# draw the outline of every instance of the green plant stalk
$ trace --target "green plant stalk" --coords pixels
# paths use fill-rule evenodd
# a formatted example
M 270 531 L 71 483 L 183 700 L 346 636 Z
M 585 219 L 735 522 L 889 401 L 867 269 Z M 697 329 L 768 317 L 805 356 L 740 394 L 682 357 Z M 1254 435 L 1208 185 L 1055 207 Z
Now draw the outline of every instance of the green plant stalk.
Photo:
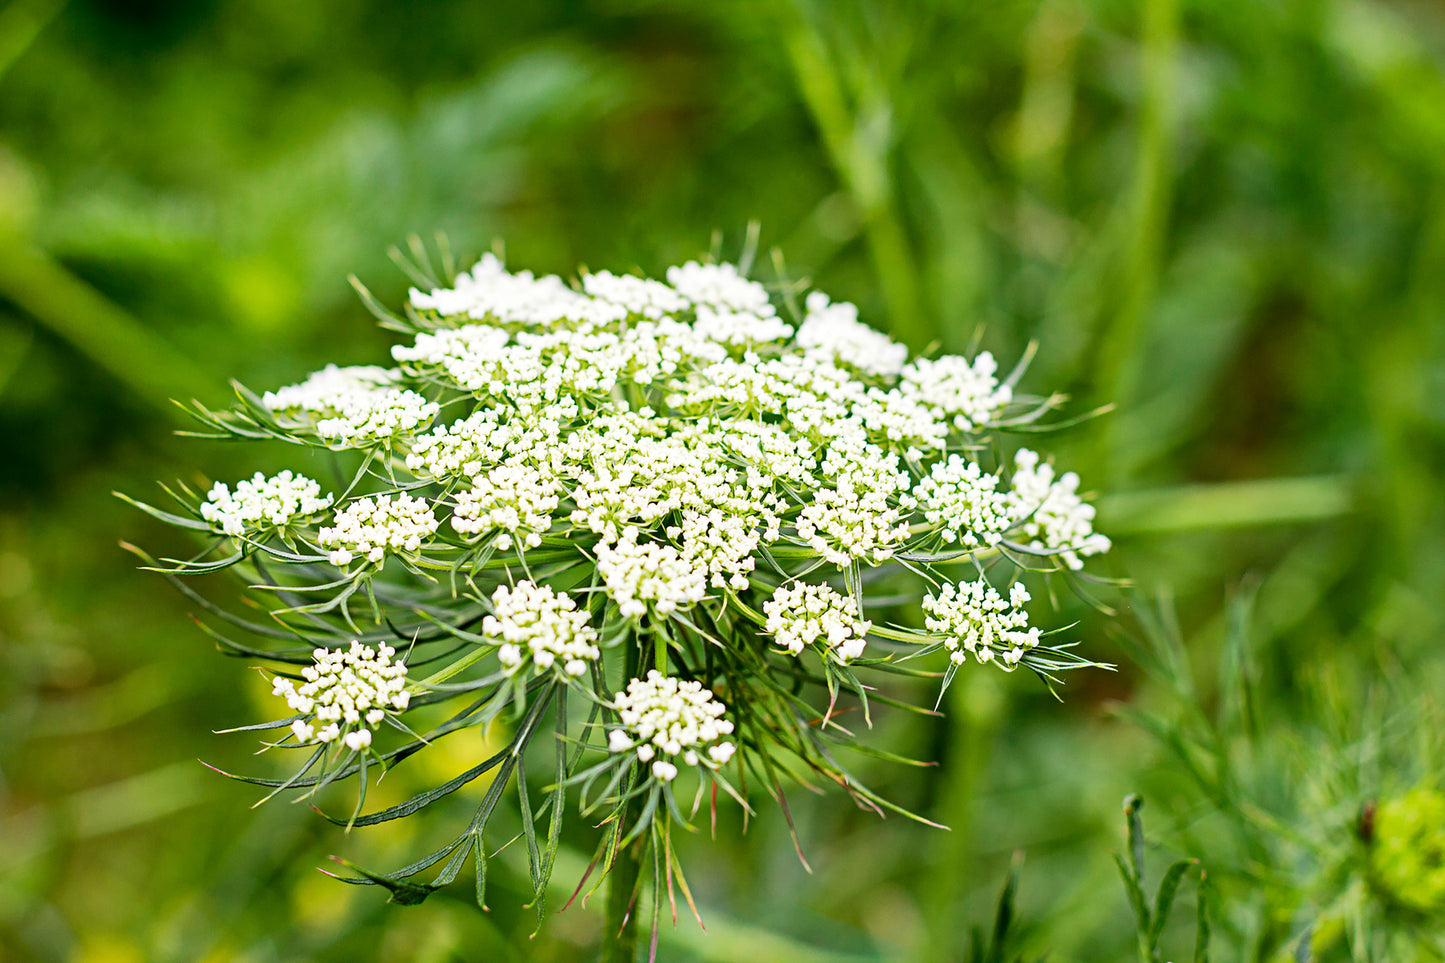
M 944 784 L 937 809 L 940 821 L 946 822 L 951 831 L 936 842 L 935 871 L 929 889 L 932 898 L 925 904 L 931 942 L 927 958 L 940 963 L 961 959 L 968 933 L 955 923 L 972 867 L 971 831 L 981 779 L 999 723 L 1007 711 L 1007 694 L 993 681 L 975 673 L 959 679 L 947 694 L 953 729 Z
M 1159 282 L 1172 197 L 1172 144 L 1176 122 L 1172 102 L 1178 41 L 1178 0 L 1146 0 L 1142 7 L 1141 44 L 1142 97 L 1139 110 L 1139 131 L 1134 173 L 1123 221 L 1126 234 L 1120 269 L 1119 306 L 1102 330 L 1098 345 L 1097 380 L 1102 396 L 1120 404 L 1135 402 L 1143 351 L 1148 335 L 1148 320 Z M 1112 455 L 1118 442 L 1115 421 L 1108 421 L 1100 435 L 1106 453 Z
M 212 394 L 218 381 L 189 359 L 39 249 L 19 237 L 0 235 L 0 293 L 44 326 L 55 332 L 157 409 L 190 426 L 192 420 L 171 402 L 172 397 L 196 397 Z
M 637 850 L 639 843 L 635 842 L 619 848 L 614 857 L 609 873 L 609 890 L 599 959 L 601 963 L 633 963 L 636 957 L 637 935 L 637 914 L 629 911 L 633 892 L 637 884 L 640 868 Z M 633 637 L 624 641 L 624 680 L 635 678 L 640 674 L 641 640 Z M 625 833 L 633 807 L 627 803 L 619 814 L 618 833 Z
M 795 18 L 787 35 L 787 49 L 799 92 L 815 122 L 829 159 L 860 213 L 867 249 L 889 309 L 890 331 L 897 340 L 919 350 L 930 340 L 931 328 L 924 314 L 914 255 L 894 197 L 886 147 L 860 137 L 857 121 L 823 40 L 802 18 Z
M 609 874 L 610 881 L 604 930 L 599 960 L 603 963 L 633 963 L 636 957 L 637 937 L 637 914 L 629 911 L 629 903 L 640 872 L 635 842 L 618 850 Z M 624 823 L 631 810 L 630 804 L 624 811 Z
M 0 16 L 0 75 L 4 74 L 31 46 L 36 38 L 65 6 L 64 0 L 33 0 L 33 2 L 18 2 L 8 5 Z

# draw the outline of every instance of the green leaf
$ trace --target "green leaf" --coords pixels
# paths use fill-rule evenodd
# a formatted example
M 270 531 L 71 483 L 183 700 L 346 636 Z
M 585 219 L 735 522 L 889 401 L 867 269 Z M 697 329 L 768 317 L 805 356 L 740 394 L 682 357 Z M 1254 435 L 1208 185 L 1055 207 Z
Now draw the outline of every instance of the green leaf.
M 560 844 L 566 806 L 566 793 L 565 788 L 568 769 L 566 748 L 567 726 L 566 702 L 568 697 L 564 691 L 557 700 L 555 719 L 555 782 L 550 792 L 551 820 L 548 831 L 546 846 L 536 887 L 536 898 L 539 927 L 543 918 L 546 891 L 551 878 Z
M 473 845 L 477 845 L 480 840 L 480 834 L 469 832 L 462 837 L 462 841 L 430 885 L 430 889 L 435 890 L 446 886 L 455 881 L 464 865 Z
M 1154 914 L 1148 937 L 1148 945 L 1151 952 L 1156 952 L 1181 882 L 1185 873 L 1190 869 L 1197 866 L 1197 860 L 1181 860 L 1172 865 L 1162 879 L 1156 898 Z
M 1221 693 L 1217 725 L 1221 734 L 1231 737 L 1246 734 L 1253 734 L 1255 713 L 1252 694 L 1253 667 L 1250 649 L 1250 625 L 1258 582 L 1250 582 L 1235 593 L 1227 605 L 1227 628 L 1220 669 Z
M 524 757 L 519 754 L 516 762 L 517 778 L 518 808 L 527 847 L 529 873 L 534 892 L 534 899 L 538 897 L 541 872 L 541 857 L 535 827 L 535 815 L 530 805 L 527 783 Z
M 428 884 L 421 884 L 373 873 L 339 856 L 331 856 L 332 860 L 357 874 L 361 878 L 354 878 L 330 874 L 335 879 L 353 885 L 379 885 L 390 891 L 392 902 L 408 906 L 421 904 L 439 887 Z
M 1136 919 L 1136 926 L 1141 937 L 1150 930 L 1150 915 L 1145 896 L 1137 880 L 1132 873 L 1124 858 L 1115 853 L 1114 859 L 1124 882 L 1128 898 Z
M 349 822 L 356 826 L 369 826 L 412 815 L 468 784 L 500 764 L 509 756 L 511 744 L 486 760 L 437 787 L 418 794 L 399 804 L 374 813 L 358 816 Z M 341 825 L 347 822 L 330 816 L 325 817 L 333 823 Z
M 985 963 L 1004 963 L 1004 951 L 1015 917 L 1015 906 L 1022 862 L 1022 853 L 1016 853 L 1011 863 L 999 901 L 988 955 Z
M 939 711 L 943 697 L 952 683 L 960 664 L 950 661 L 948 667 L 945 672 L 936 701 L 934 708 L 935 713 Z
M 485 901 L 486 877 L 487 858 L 480 833 L 475 833 L 473 846 L 475 873 L 475 895 L 477 906 L 484 911 L 487 909 Z
M 357 294 L 366 310 L 373 315 L 383 327 L 405 333 L 411 331 L 411 326 L 389 309 L 377 298 L 370 291 L 354 273 L 347 276 L 350 284 Z
M 113 491 L 112 495 L 117 498 L 155 518 L 174 526 L 198 531 L 211 532 L 211 527 L 208 523 L 195 519 L 186 518 L 154 507 L 139 501 L 119 491 Z

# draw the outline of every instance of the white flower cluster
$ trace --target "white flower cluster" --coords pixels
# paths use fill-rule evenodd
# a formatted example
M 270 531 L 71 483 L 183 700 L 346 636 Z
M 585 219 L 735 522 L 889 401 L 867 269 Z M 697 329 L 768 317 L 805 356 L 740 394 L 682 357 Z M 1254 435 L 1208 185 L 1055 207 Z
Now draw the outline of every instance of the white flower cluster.
M 595 299 L 574 291 L 556 276 L 535 277 L 530 271 L 507 273 L 498 257 L 486 253 L 470 272 L 458 275 L 451 289 L 437 289 L 427 293 L 414 289 L 410 293 L 411 303 L 416 309 L 435 312 L 443 317 L 462 316 L 477 320 L 494 320 L 532 325 L 545 325 L 565 321 L 591 321 L 599 323 L 619 320 L 627 314 L 624 309 L 607 301 Z
M 825 744 L 798 737 L 813 704 L 840 697 L 840 681 L 866 705 L 868 655 L 886 640 L 960 665 L 970 662 L 1053 671 L 1093 664 L 1031 628 L 1022 584 L 995 590 L 982 574 L 1028 553 L 1070 570 L 1109 547 L 1072 473 L 1060 473 L 1029 449 L 999 456 L 999 434 L 1043 414 L 1051 402 L 1017 398 L 990 353 L 911 360 L 908 348 L 860 322 L 857 306 L 806 291 L 801 318 L 789 289 L 785 314 L 762 285 L 731 264 L 684 263 L 657 280 L 602 271 L 566 280 L 507 269 L 490 254 L 445 287 L 411 291 L 404 315 L 384 314 L 386 327 L 411 334 L 391 349 L 392 367 L 332 365 L 224 414 L 196 411 L 218 433 L 238 438 L 279 437 L 314 449 L 353 450 L 337 463 L 355 480 L 335 497 L 293 472 L 214 486 L 187 517 L 155 515 L 233 538 L 291 568 L 281 585 L 316 594 L 303 606 L 282 594 L 273 614 L 304 635 L 329 641 L 360 614 L 360 606 L 426 651 L 436 673 L 408 689 L 407 667 L 390 646 L 317 649 L 297 680 L 277 678 L 274 689 L 294 710 L 281 746 L 312 746 L 313 758 L 288 784 L 318 785 L 356 773 L 352 763 L 374 757 L 375 730 L 417 702 L 458 701 L 436 732 L 483 724 L 508 704 L 530 713 L 508 753 L 524 752 L 547 705 L 557 701 L 559 766 L 574 758 L 562 703 L 579 698 L 605 713 L 606 756 L 578 775 L 585 813 L 643 792 L 651 801 L 623 831 L 643 840 L 651 820 L 683 819 L 670 788 L 683 771 L 747 804 L 722 771 L 742 748 L 753 754 L 738 771 L 796 763 L 848 784 Z M 981 573 L 977 582 L 945 583 L 921 600 L 927 630 L 866 620 L 861 584 L 885 585 L 906 571 L 940 586 L 941 568 L 967 560 Z M 627 665 L 624 690 L 609 696 L 603 642 Z M 202 573 L 243 560 L 241 554 L 176 562 L 173 571 Z M 461 838 L 480 846 L 481 821 Z M 215 555 L 237 544 L 213 536 Z
M 991 353 L 986 351 L 978 354 L 972 362 L 960 356 L 944 356 L 934 360 L 919 358 L 902 370 L 901 390 L 907 396 L 914 397 L 934 411 L 939 417 L 948 419 L 957 430 L 967 432 L 988 425 L 1012 399 L 1012 388 L 999 382 L 996 376 L 997 364 Z
M 946 447 L 950 427 L 929 408 L 896 388 L 886 390 L 863 383 L 840 366 L 796 352 L 769 359 L 750 351 L 739 360 L 727 359 L 701 367 L 690 378 L 674 380 L 677 390 L 668 395 L 666 404 L 684 413 L 708 413 L 753 419 L 763 416 L 783 419 L 789 431 L 820 446 L 842 439 L 856 446 L 866 442 L 903 452 L 912 458 Z
M 579 285 L 507 269 L 489 254 L 447 288 L 410 292 L 415 338 L 392 349 L 398 369 L 327 367 L 302 383 L 265 395 L 281 426 L 315 431 L 328 445 L 388 446 L 392 465 L 428 488 L 425 503 L 405 493 L 360 500 L 340 511 L 318 539 L 339 566 L 359 556 L 378 564 L 388 552 L 420 552 L 437 531 L 433 503 L 450 509 L 451 526 L 473 550 L 481 540 L 501 552 L 522 552 L 574 538 L 595 555 L 604 590 L 627 617 L 664 616 L 703 602 L 710 589 L 747 592 L 760 559 L 809 552 L 838 568 L 885 563 L 902 552 L 935 550 L 938 542 L 986 552 L 1013 535 L 1075 569 L 1109 542 L 1092 531 L 1092 509 L 1078 497 L 1076 476 L 1058 476 L 1029 451 L 1019 452 L 1010 470 L 988 473 L 972 458 L 977 434 L 998 422 L 1014 398 L 990 354 L 909 360 L 907 349 L 860 322 L 856 306 L 812 291 L 797 331 L 778 314 L 765 288 L 732 265 L 691 262 L 667 270 L 666 282 L 604 272 L 583 274 Z M 439 407 L 419 391 L 457 411 L 454 422 L 431 426 Z
M 713 265 L 690 261 L 683 265 L 669 268 L 665 275 L 677 294 L 693 305 L 750 313 L 758 317 L 771 317 L 776 313 L 765 288 L 760 284 L 742 277 L 736 266 L 726 263 Z
M 500 531 L 493 541 L 498 550 L 507 551 L 517 542 L 528 549 L 540 545 L 542 536 L 552 525 L 552 513 L 558 507 L 560 487 L 556 479 L 545 474 L 536 467 L 522 462 L 507 462 L 474 479 L 472 489 L 458 493 L 451 521 L 456 531 L 465 535 Z
M 976 462 L 969 461 L 957 455 L 951 455 L 945 460 L 934 463 L 928 476 L 915 487 L 914 494 L 927 521 L 940 525 L 940 534 L 945 542 L 958 542 L 969 548 L 996 545 L 1015 519 L 1011 515 L 1009 494 L 998 491 L 999 476 L 992 474 L 985 474 Z
M 784 341 L 793 335 L 793 327 L 773 315 L 763 316 L 747 311 L 737 311 L 713 308 L 706 305 L 698 305 L 694 330 L 706 338 L 726 345 L 748 347 Z
M 827 585 L 800 583 L 780 586 L 763 606 L 766 619 L 764 629 L 778 645 L 797 655 L 810 645 L 821 642 L 828 653 L 841 662 L 848 662 L 862 654 L 866 644 L 866 636 L 872 627 L 871 621 L 860 620 L 856 602 L 852 597 L 844 596 Z
M 295 521 L 322 511 L 332 504 L 332 496 L 328 494 L 323 497 L 318 482 L 284 469 L 269 480 L 260 471 L 251 479 L 237 482 L 234 494 L 225 483 L 216 482 L 198 509 L 203 519 L 229 537 L 239 537 L 248 533 L 284 527 Z
M 589 664 L 600 657 L 596 631 L 589 623 L 587 611 L 578 611 L 574 600 L 567 594 L 530 581 L 520 581 L 515 587 L 499 586 L 492 596 L 493 613 L 484 618 L 482 627 L 484 636 L 499 641 L 498 658 L 507 672 L 515 675 L 529 660 L 537 673 L 556 668 L 568 677 L 580 677 L 587 672 Z
M 330 549 L 330 562 L 339 567 L 346 567 L 357 556 L 364 557 L 368 563 L 381 563 L 388 551 L 414 553 L 419 551 L 423 542 L 436 532 L 438 523 L 431 507 L 423 500 L 403 492 L 395 494 L 361 498 L 347 505 L 335 514 L 332 525 L 319 530 L 318 541 L 322 547 Z
M 333 402 L 352 394 L 369 392 L 393 386 L 397 379 L 396 371 L 375 366 L 356 366 L 344 367 L 330 364 L 311 375 L 302 383 L 284 387 L 263 395 L 263 404 L 272 411 L 323 411 L 334 406 Z
M 638 529 L 629 526 L 615 544 L 599 546 L 597 557 L 597 570 L 604 582 L 608 593 L 624 616 L 635 618 L 646 614 L 649 607 L 662 616 L 701 601 L 706 592 L 706 573 L 699 569 L 673 546 L 654 542 L 638 543 Z
M 416 392 L 393 386 L 400 376 L 397 371 L 372 366 L 340 367 L 329 365 L 302 383 L 266 393 L 261 400 L 267 408 L 296 427 L 310 423 L 319 437 L 330 444 L 352 447 L 389 440 L 424 428 L 438 414 L 439 406 Z
M 615 275 L 607 271 L 586 275 L 582 278 L 584 291 L 589 295 L 602 301 L 621 307 L 630 313 L 657 321 L 667 315 L 687 310 L 689 302 L 674 289 L 660 282 L 631 275 Z
M 807 296 L 805 303 L 807 314 L 797 333 L 797 343 L 805 355 L 829 361 L 841 361 L 867 374 L 882 377 L 895 377 L 901 373 L 908 358 L 908 348 L 859 321 L 857 307 L 847 302 L 831 303 L 827 294 L 815 290 Z
M 971 655 L 982 665 L 996 660 L 1003 669 L 1012 671 L 1027 652 L 1039 644 L 1039 629 L 1028 627 L 1028 615 L 1023 607 L 1031 598 L 1021 582 L 1012 584 L 1007 600 L 981 577 L 978 581 L 955 584 L 946 582 L 937 595 L 927 594 L 922 602 L 927 630 L 942 635 L 952 663 L 961 664 Z
M 308 718 L 293 721 L 291 729 L 299 744 L 341 742 L 353 751 L 362 751 L 371 745 L 374 730 L 389 712 L 401 712 L 409 706 L 410 694 L 406 689 L 407 669 L 405 663 L 392 661 L 395 650 L 386 644 L 373 649 L 354 640 L 348 650 L 318 648 L 313 652 L 314 664 L 301 670 L 305 681 L 298 687 L 291 679 L 275 678 L 272 693 L 284 697 L 292 710 Z
M 1032 540 L 1030 547 L 1053 552 L 1071 569 L 1077 570 L 1083 567 L 1082 557 L 1108 552 L 1111 547 L 1109 538 L 1093 531 L 1094 507 L 1084 502 L 1077 493 L 1080 478 L 1071 471 L 1056 479 L 1051 465 L 1042 463 L 1035 452 L 1023 448 L 1015 454 L 1009 502 L 1021 531 Z
M 486 407 L 459 421 L 436 428 L 413 439 L 406 460 L 408 469 L 419 478 L 441 481 L 475 478 L 508 460 L 521 464 L 553 465 L 561 439 L 561 418 L 570 421 L 578 415 L 574 403 L 551 406 L 528 417 L 515 417 L 502 422 L 502 409 Z
M 682 538 L 682 558 L 702 573 L 714 588 L 729 586 L 736 590 L 745 589 L 749 583 L 749 575 L 757 565 L 752 554 L 764 536 L 758 519 L 744 514 L 731 514 L 715 507 L 706 512 L 687 509 L 683 511 L 682 525 L 667 529 L 669 536 Z
M 898 456 L 867 443 L 859 445 L 835 445 L 829 448 L 823 464 L 823 473 L 836 476 L 833 483 L 814 492 L 811 502 L 803 507 L 796 521 L 798 535 L 832 564 L 843 567 L 853 559 L 864 559 L 876 566 L 892 557 L 895 547 L 909 536 L 909 528 L 901 511 L 911 507 L 911 498 L 905 494 L 910 484 L 909 477 L 901 472 Z
M 654 777 L 668 783 L 678 775 L 678 761 L 691 766 L 703 765 L 714 769 L 726 764 L 735 752 L 735 745 L 723 738 L 733 732 L 733 723 L 723 717 L 727 708 L 698 682 L 681 680 L 663 675 L 654 669 L 643 679 L 632 679 L 625 690 L 616 696 L 615 704 L 622 726 L 610 730 L 608 746 L 612 753 L 634 752 L 641 763 L 651 763 L 650 771 Z

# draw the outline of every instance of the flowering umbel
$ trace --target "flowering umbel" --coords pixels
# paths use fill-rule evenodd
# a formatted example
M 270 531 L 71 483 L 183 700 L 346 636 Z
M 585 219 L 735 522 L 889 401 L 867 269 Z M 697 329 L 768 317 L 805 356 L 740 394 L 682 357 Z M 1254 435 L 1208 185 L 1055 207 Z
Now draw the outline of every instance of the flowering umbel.
M 307 793 L 356 775 L 361 793 L 349 825 L 364 826 L 421 812 L 493 771 L 492 787 L 458 837 L 400 872 L 355 876 L 411 903 L 453 880 L 474 854 L 480 895 L 487 825 L 513 773 L 538 897 L 546 891 L 570 790 L 603 827 L 596 864 L 606 869 L 653 846 L 652 866 L 679 872 L 669 835 L 720 788 L 745 808 L 753 786 L 781 801 L 787 779 L 814 772 L 874 810 L 898 809 L 841 766 L 834 747 L 860 738 L 833 720 L 840 698 L 869 709 L 868 673 L 892 672 L 894 691 L 931 678 L 930 702 L 964 665 L 1029 669 L 1052 685 L 1062 670 L 1093 664 L 1030 624 L 1023 578 L 1077 579 L 1084 559 L 1108 549 L 1073 473 L 1058 474 L 1042 454 L 1006 445 L 1011 429 L 1036 429 L 1055 401 L 1024 398 L 988 353 L 920 359 L 859 320 L 857 308 L 813 290 L 797 305 L 797 284 L 770 291 L 734 265 L 691 262 L 668 270 L 665 282 L 601 271 L 574 282 L 508 270 L 490 254 L 468 271 L 414 288 L 400 315 L 361 293 L 386 327 L 403 334 L 390 367 L 327 367 L 297 384 L 258 395 L 238 387 L 239 404 L 224 413 L 193 406 L 211 436 L 288 442 L 325 453 L 331 484 L 291 471 L 177 495 L 182 512 L 146 511 L 214 539 L 206 555 L 158 566 L 171 577 L 230 567 L 272 601 L 273 624 L 225 618 L 267 640 L 303 638 L 305 648 L 237 641 L 210 630 L 232 653 L 269 662 L 291 715 L 253 728 L 281 733 L 271 747 L 310 755 L 288 779 L 250 781 Z M 506 710 L 514 716 L 508 747 L 449 782 L 385 810 L 363 812 L 368 767 L 392 767 L 457 731 L 484 726 Z M 538 840 L 526 766 L 551 752 L 547 839 Z M 907 608 L 922 602 L 925 629 L 908 628 Z

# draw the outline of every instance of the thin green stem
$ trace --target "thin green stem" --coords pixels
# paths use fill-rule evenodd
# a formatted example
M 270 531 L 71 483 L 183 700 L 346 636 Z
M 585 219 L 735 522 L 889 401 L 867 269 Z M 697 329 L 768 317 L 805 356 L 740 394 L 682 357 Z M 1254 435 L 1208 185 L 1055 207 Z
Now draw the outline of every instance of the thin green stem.
M 609 873 L 609 888 L 605 920 L 599 959 L 603 963 L 633 963 L 636 957 L 637 939 L 637 916 L 631 905 L 640 870 L 638 855 L 639 840 L 619 848 L 614 857 Z M 624 675 L 621 688 L 639 673 L 641 661 L 641 640 L 634 636 L 623 643 L 624 657 Z M 616 831 L 620 836 L 626 833 L 633 807 L 627 803 L 619 813 Z

